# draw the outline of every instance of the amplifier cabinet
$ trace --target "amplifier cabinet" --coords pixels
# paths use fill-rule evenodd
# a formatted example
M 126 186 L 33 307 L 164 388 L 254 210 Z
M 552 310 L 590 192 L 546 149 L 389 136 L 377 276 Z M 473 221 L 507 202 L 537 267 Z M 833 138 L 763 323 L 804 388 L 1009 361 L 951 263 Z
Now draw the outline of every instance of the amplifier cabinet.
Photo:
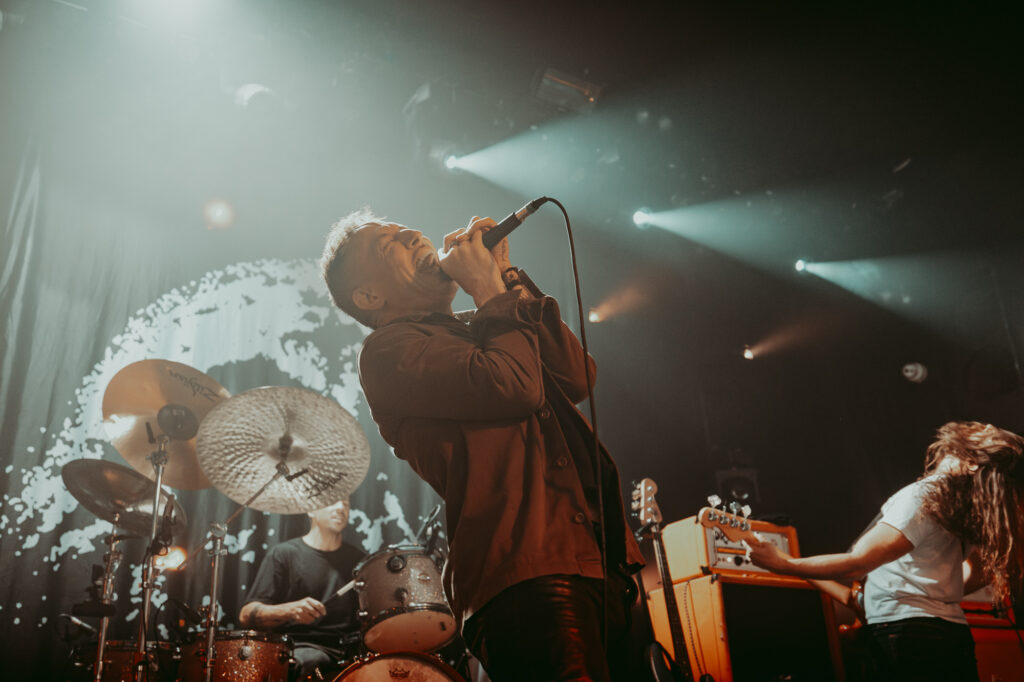
M 665 525 L 663 533 L 667 562 L 680 613 L 680 620 L 694 679 L 709 672 L 717 682 L 774 682 L 785 679 L 794 682 L 843 682 L 844 678 L 834 612 L 829 599 L 803 579 L 772 574 L 748 563 L 741 543 L 733 543 L 713 529 L 699 525 L 695 516 Z M 647 592 L 647 602 L 655 637 L 675 658 L 662 585 Z M 800 556 L 795 529 L 752 520 L 751 528 L 790 554 Z
M 677 583 L 674 587 L 694 679 L 709 672 L 717 682 L 775 682 L 782 679 L 797 682 L 844 681 L 833 611 L 825 596 L 809 585 L 775 584 L 745 580 L 727 576 L 709 575 Z M 649 592 L 648 605 L 656 639 L 674 656 L 664 598 L 661 587 Z

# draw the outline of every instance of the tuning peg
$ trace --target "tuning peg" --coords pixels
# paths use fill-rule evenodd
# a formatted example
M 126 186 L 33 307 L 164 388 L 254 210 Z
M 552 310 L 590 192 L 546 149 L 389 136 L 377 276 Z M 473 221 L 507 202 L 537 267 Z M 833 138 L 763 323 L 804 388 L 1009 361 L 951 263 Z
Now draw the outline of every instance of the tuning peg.
M 712 508 L 716 508 L 722 503 L 722 499 L 716 494 L 712 494 L 707 497 L 707 501 Z
M 738 501 L 734 500 L 728 504 L 729 511 L 733 514 L 738 514 L 740 509 L 740 505 Z
M 751 507 L 748 505 L 743 505 L 740 510 L 743 514 L 743 518 L 742 522 L 740 526 L 742 530 L 750 530 L 751 526 L 748 518 L 751 512 Z

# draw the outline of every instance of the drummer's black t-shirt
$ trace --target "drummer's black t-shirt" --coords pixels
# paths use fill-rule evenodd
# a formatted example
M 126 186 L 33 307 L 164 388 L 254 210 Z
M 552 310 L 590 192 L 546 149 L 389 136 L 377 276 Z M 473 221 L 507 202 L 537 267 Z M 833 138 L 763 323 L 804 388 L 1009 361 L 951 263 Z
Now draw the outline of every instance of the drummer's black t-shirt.
M 358 549 L 344 544 L 336 551 L 327 552 L 315 549 L 298 537 L 273 547 L 265 557 L 242 605 L 255 601 L 267 604 L 279 604 L 313 596 L 327 607 L 327 616 L 312 624 L 281 627 L 273 631 L 288 634 L 296 642 L 313 642 L 329 646 L 337 646 L 339 637 L 358 632 L 359 624 L 357 619 L 358 599 L 354 589 L 341 597 L 331 597 L 334 593 L 352 579 L 353 569 L 366 555 Z

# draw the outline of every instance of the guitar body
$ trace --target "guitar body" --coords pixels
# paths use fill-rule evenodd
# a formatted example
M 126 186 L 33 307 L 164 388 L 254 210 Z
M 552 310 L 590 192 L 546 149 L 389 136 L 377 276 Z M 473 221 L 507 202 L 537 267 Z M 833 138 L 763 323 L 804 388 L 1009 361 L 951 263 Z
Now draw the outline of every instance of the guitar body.
M 652 676 L 653 682 L 684 682 L 693 677 L 689 676 L 684 677 L 678 665 L 659 642 L 655 641 L 645 649 L 644 659 Z

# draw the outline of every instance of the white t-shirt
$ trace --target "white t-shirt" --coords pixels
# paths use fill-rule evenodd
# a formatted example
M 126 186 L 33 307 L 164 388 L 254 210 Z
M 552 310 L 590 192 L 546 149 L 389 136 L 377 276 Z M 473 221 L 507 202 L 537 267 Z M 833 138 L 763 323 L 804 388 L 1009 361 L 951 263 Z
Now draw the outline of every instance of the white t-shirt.
M 868 574 L 864 590 L 866 616 L 869 624 L 893 621 L 912 617 L 931 616 L 958 623 L 967 622 L 959 603 L 963 600 L 963 573 L 964 547 L 961 541 L 938 524 L 933 517 L 924 514 L 921 508 L 923 497 L 929 485 L 938 476 L 930 476 L 902 488 L 884 503 L 880 521 L 900 531 L 915 546 L 910 552 L 893 561 L 883 565 Z

